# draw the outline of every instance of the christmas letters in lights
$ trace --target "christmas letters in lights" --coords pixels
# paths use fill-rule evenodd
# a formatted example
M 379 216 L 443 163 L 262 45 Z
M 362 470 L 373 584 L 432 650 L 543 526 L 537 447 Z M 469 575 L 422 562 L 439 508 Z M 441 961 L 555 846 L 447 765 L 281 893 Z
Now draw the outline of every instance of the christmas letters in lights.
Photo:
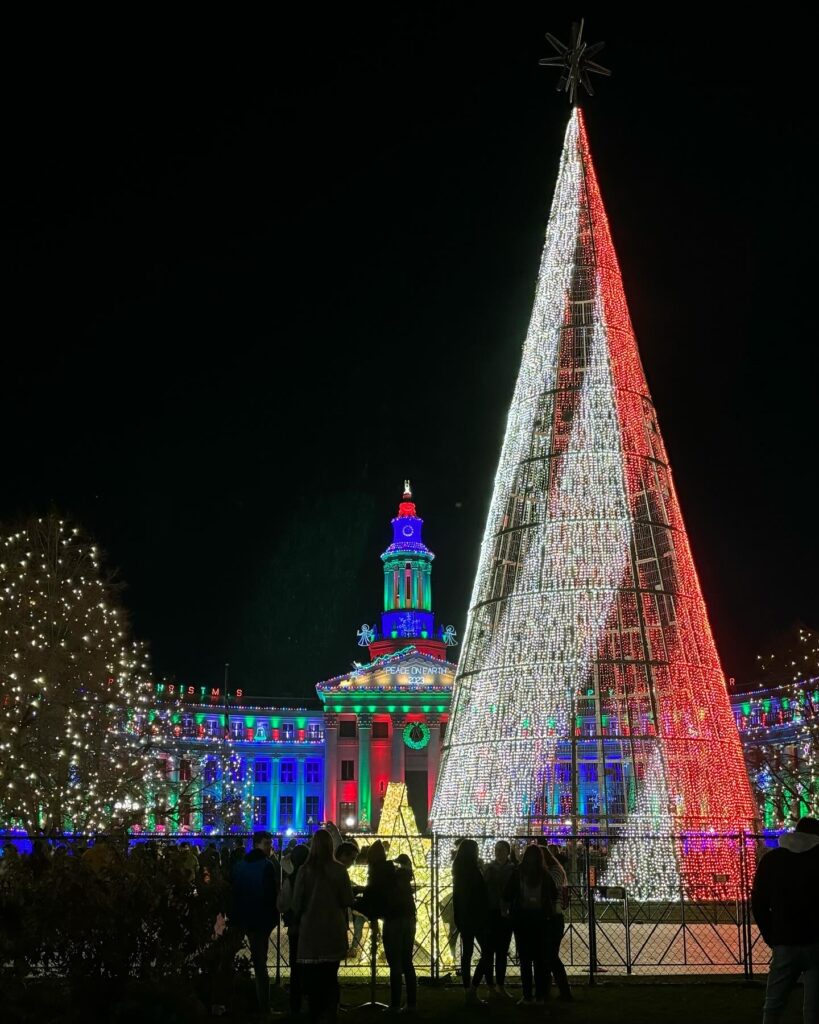
M 432 814 L 433 827 L 439 834 L 501 836 L 530 831 L 601 831 L 620 840 L 610 845 L 608 884 L 627 882 L 635 895 L 668 897 L 717 877 L 734 884 L 737 860 L 719 844 L 647 841 L 649 837 L 750 830 L 755 816 L 738 737 L 663 444 L 632 331 L 618 266 L 589 152 L 582 112 L 575 110 L 569 120 L 529 327 L 509 416 L 477 571 Z

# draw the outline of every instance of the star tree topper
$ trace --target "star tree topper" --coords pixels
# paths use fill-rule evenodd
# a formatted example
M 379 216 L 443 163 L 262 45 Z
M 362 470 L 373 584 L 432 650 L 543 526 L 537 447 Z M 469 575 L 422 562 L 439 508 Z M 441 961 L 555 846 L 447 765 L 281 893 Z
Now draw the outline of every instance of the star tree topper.
M 579 86 L 583 86 L 589 95 L 595 94 L 588 73 L 594 73 L 609 77 L 612 72 L 591 59 L 605 46 L 603 42 L 589 45 L 583 41 L 584 18 L 578 23 L 573 23 L 571 29 L 571 44 L 569 48 L 550 33 L 546 33 L 546 38 L 559 55 L 540 59 L 539 65 L 563 68 L 563 72 L 556 87 L 557 91 L 563 91 L 567 93 L 571 105 L 576 105 Z

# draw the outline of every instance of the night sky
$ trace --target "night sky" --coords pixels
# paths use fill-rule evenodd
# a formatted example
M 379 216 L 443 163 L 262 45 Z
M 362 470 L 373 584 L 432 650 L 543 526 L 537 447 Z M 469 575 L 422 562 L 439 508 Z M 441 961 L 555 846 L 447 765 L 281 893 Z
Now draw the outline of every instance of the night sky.
M 309 697 L 316 680 L 342 672 L 358 657 L 354 631 L 380 611 L 380 560 L 405 477 L 411 477 L 428 544 L 436 553 L 432 597 L 439 620 L 462 629 L 499 450 L 527 323 L 569 105 L 537 58 L 550 54 L 544 31 L 566 39 L 572 11 L 498 9 L 484 17 L 456 4 L 443 14 L 415 10 L 244 26 L 244 38 L 171 36 L 164 27 L 105 46 L 75 25 L 77 39 L 18 37 L 15 93 L 6 100 L 5 163 L 11 261 L 7 279 L 2 401 L 3 473 L 0 520 L 8 528 L 24 515 L 57 507 L 98 540 L 121 581 L 135 636 L 149 643 L 155 676 L 217 686 L 229 660 L 232 688 L 279 697 Z M 726 672 L 743 679 L 771 636 L 796 621 L 817 622 L 817 340 L 812 310 L 816 281 L 810 149 L 813 95 L 806 71 L 772 62 L 773 41 L 727 20 L 670 27 L 594 17 L 586 36 L 607 41 L 599 59 L 615 73 L 585 105 L 591 144 L 643 358 Z

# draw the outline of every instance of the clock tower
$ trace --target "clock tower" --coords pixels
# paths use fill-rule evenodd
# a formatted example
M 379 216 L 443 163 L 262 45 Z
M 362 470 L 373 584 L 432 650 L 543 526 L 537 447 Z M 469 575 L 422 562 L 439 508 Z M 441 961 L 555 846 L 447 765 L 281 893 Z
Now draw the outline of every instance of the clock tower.
M 420 651 L 445 659 L 447 646 L 441 637 L 436 637 L 431 592 L 431 572 L 434 555 L 424 543 L 422 537 L 423 521 L 417 514 L 409 480 L 405 480 L 403 493 L 396 517 L 391 520 L 393 535 L 392 542 L 381 556 L 384 574 L 383 609 L 381 616 L 381 636 L 368 645 L 372 657 L 393 653 L 412 644 Z
M 370 664 L 353 663 L 353 670 L 316 684 L 316 690 L 325 710 L 326 755 L 325 808 L 330 819 L 367 833 L 377 825 L 390 781 L 406 785 L 409 802 L 419 828 L 424 831 L 436 783 L 442 740 L 445 735 L 456 665 L 448 660 L 449 649 L 458 645 L 453 625 L 436 627 L 432 610 L 431 571 L 434 555 L 423 542 L 423 521 L 418 515 L 408 479 L 396 515 L 391 521 L 392 541 L 382 555 L 384 585 L 380 627 L 364 623 L 357 632 L 359 647 L 369 648 Z

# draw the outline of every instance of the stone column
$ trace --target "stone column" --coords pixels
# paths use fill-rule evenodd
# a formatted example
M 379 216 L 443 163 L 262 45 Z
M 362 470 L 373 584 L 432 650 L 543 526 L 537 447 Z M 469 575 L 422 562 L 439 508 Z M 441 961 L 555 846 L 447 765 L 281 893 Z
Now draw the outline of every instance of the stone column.
M 250 806 L 243 808 L 243 821 L 248 831 L 254 832 L 255 827 L 255 817 L 254 813 L 255 797 L 255 782 L 254 759 L 249 752 L 245 760 L 245 770 L 242 796 L 243 800 L 248 800 Z
M 427 714 L 426 723 L 430 731 L 430 737 L 427 750 L 428 796 L 428 809 L 431 810 L 438 774 L 440 762 L 441 744 L 440 716 L 436 714 Z
M 339 774 L 338 753 L 338 717 L 334 714 L 324 714 L 325 743 L 325 763 L 324 767 L 325 779 L 324 818 L 337 824 L 338 807 L 337 786 Z
M 274 833 L 279 833 L 279 796 L 280 774 L 280 758 L 274 755 L 271 759 L 270 794 L 269 796 L 270 802 L 270 831 Z
M 403 739 L 403 731 L 406 719 L 403 714 L 393 714 L 391 718 L 392 726 L 391 749 L 391 769 L 389 782 L 405 783 L 405 747 Z
M 357 717 L 358 745 L 358 812 L 359 826 L 368 829 L 372 827 L 372 804 L 370 763 L 372 726 L 372 715 L 368 713 L 360 713 Z
M 295 763 L 295 779 L 296 787 L 294 805 L 294 813 L 293 828 L 297 833 L 306 832 L 305 798 L 304 785 L 304 767 L 303 756 L 297 756 Z
M 193 806 L 192 824 L 195 831 L 204 831 L 204 803 L 205 793 L 204 776 L 206 761 L 205 757 L 196 757 L 194 751 L 190 751 L 190 757 L 192 782 L 189 790 Z

